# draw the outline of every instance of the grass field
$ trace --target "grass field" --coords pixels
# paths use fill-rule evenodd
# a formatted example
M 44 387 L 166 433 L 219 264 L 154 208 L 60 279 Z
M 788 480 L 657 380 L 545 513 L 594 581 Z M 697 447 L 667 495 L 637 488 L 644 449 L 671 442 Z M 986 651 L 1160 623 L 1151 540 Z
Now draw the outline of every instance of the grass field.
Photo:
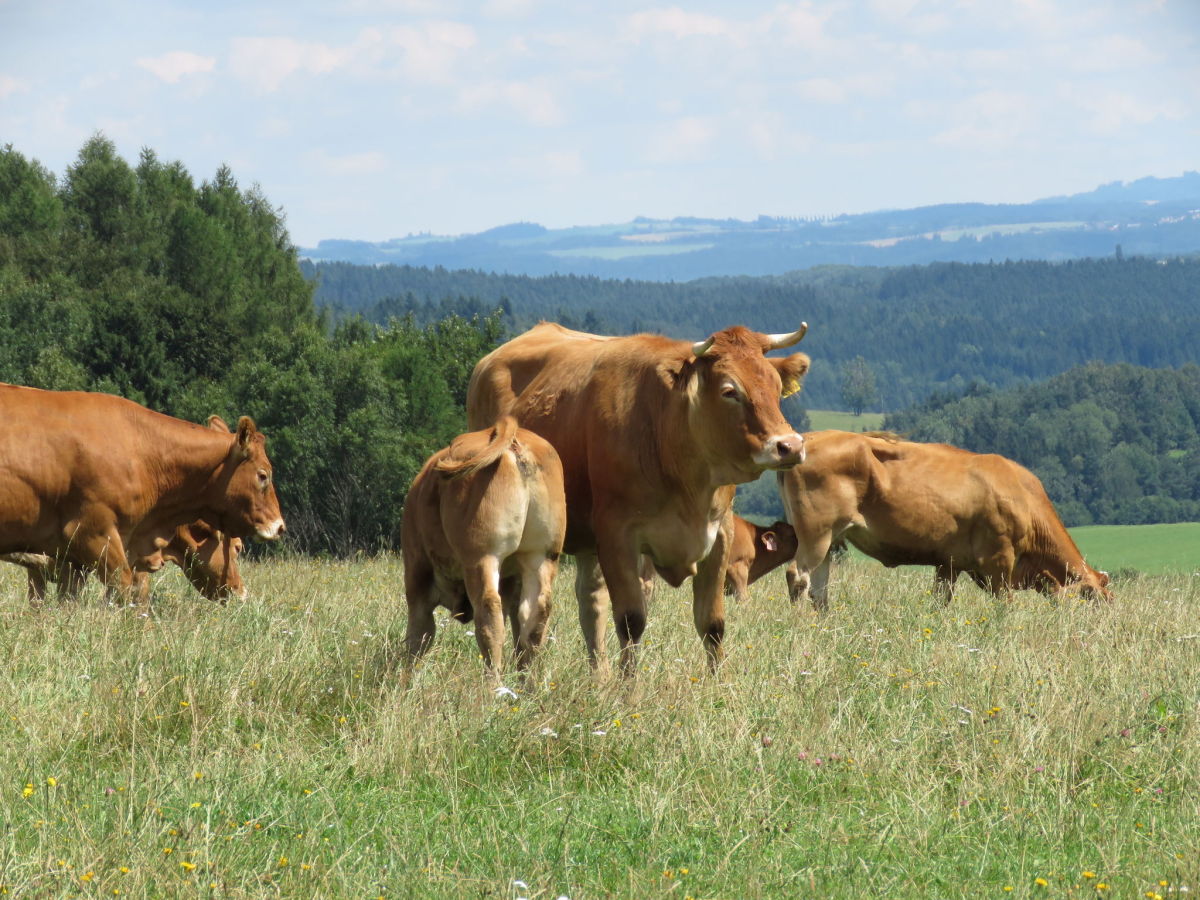
M 884 415 L 880 413 L 865 412 L 861 415 L 857 416 L 850 412 L 846 412 L 830 410 L 807 410 L 812 430 L 837 430 L 859 432 L 879 430 L 882 424 Z
M 1193 574 L 1200 573 L 1200 523 L 1176 523 L 1138 526 L 1088 526 L 1069 529 L 1081 550 L 1092 565 L 1113 572 L 1130 569 L 1149 574 L 1166 574 L 1170 573 Z
M 565 565 L 547 651 L 530 689 L 500 698 L 484 688 L 470 628 L 447 624 L 407 692 L 398 687 L 397 662 L 404 621 L 398 562 L 387 558 L 352 562 L 282 561 L 245 566 L 252 598 L 222 608 L 194 598 L 175 573 L 160 577 L 153 619 L 105 607 L 94 587 L 80 605 L 27 609 L 15 567 L 0 571 L 2 747 L 0 886 L 15 897 L 298 897 L 685 898 L 1168 897 L 1200 892 L 1200 635 L 1196 626 L 1200 580 L 1179 576 L 1141 577 L 1117 583 L 1119 602 L 1099 607 L 1023 593 L 1003 604 L 965 584 L 950 609 L 931 603 L 928 572 L 850 562 L 835 572 L 828 614 L 789 607 L 778 570 L 752 587 L 753 600 L 729 611 L 728 661 L 715 677 L 705 672 L 685 592 L 658 588 L 636 680 L 595 684 L 587 673 Z

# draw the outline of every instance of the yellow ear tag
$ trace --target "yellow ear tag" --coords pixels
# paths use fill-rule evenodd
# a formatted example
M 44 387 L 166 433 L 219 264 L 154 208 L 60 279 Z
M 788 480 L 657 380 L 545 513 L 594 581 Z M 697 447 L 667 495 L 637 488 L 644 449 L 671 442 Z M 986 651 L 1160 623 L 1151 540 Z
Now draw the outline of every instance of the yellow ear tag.
M 798 392 L 801 388 L 801 384 L 798 377 L 791 377 L 784 380 L 781 398 L 785 398 Z

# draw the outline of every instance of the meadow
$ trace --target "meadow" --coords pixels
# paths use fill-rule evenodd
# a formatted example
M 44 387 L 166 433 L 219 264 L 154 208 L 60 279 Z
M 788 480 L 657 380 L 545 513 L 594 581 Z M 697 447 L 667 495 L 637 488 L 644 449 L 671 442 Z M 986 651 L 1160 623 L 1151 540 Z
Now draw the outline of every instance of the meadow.
M 726 665 L 709 675 L 692 628 L 688 593 L 658 586 L 636 679 L 596 683 L 585 662 L 565 562 L 545 656 L 527 685 L 508 675 L 513 694 L 486 689 L 470 627 L 445 622 L 407 691 L 398 684 L 404 621 L 399 561 L 386 557 L 345 562 L 293 559 L 245 564 L 251 598 L 222 607 L 197 599 L 175 572 L 158 577 L 153 617 L 106 607 L 94 583 L 80 604 L 28 609 L 15 566 L 0 572 L 2 743 L 0 890 L 14 897 L 444 897 L 448 898 L 1169 897 L 1200 891 L 1199 580 L 1181 575 L 1118 579 L 1116 604 L 1098 606 L 1024 593 L 1002 603 L 965 584 L 948 609 L 931 602 L 931 572 L 850 560 L 835 572 L 828 614 L 790 606 L 780 570 L 752 586 L 752 601 L 730 608 Z

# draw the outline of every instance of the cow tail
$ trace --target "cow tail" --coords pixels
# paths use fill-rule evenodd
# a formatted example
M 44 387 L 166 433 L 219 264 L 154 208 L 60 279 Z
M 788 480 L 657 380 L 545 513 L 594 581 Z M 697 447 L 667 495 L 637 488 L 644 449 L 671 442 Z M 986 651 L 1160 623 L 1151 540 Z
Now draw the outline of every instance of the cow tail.
M 456 446 L 461 438 L 451 444 L 448 454 L 436 463 L 437 471 L 447 476 L 456 478 L 468 475 L 492 465 L 511 447 L 516 437 L 518 426 L 517 420 L 513 416 L 507 415 L 500 418 L 490 431 L 488 444 L 473 456 L 461 457 L 456 455 Z

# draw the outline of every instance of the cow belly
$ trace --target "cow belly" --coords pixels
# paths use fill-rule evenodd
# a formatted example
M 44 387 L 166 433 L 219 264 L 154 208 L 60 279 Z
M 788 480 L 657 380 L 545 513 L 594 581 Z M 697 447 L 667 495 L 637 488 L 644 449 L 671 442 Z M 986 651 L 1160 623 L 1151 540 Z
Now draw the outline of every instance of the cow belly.
M 10 478 L 0 481 L 0 552 L 34 551 L 55 552 L 58 548 L 56 521 L 53 508 L 43 502 L 42 498 L 24 481 Z
M 845 539 L 861 552 L 888 567 L 907 565 L 938 566 L 944 563 L 944 555 L 935 547 L 904 544 L 880 539 L 865 528 L 853 527 L 844 534 Z

